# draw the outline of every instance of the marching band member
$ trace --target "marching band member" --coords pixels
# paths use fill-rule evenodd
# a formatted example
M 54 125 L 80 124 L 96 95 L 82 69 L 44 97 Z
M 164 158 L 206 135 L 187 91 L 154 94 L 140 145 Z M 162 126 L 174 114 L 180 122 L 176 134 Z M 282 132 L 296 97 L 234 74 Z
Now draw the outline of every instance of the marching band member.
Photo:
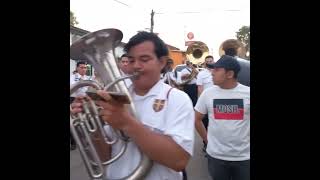
M 197 79 L 195 75 L 195 77 L 191 79 L 191 81 L 184 85 L 184 91 L 188 94 L 192 101 L 194 107 L 197 101 L 197 91 L 196 79 Z M 186 61 L 186 63 L 187 67 L 181 71 L 181 81 L 188 79 L 193 71 L 197 71 L 193 65 L 192 62 L 188 61 Z
M 136 109 L 137 116 L 131 115 L 125 105 L 113 100 L 107 92 L 103 91 L 96 92 L 107 101 L 97 101 L 96 103 L 101 106 L 100 115 L 102 119 L 115 129 L 121 130 L 132 139 L 128 144 L 127 149 L 121 157 L 116 161 L 108 166 L 106 170 L 107 178 L 120 178 L 126 176 L 138 165 L 140 158 L 140 154 L 139 149 L 153 161 L 153 166 L 144 180 L 160 180 L 167 179 L 182 180 L 183 177 L 182 172 L 186 167 L 193 153 L 195 121 L 194 120 L 195 116 L 192 104 L 186 93 L 170 86 L 160 81 L 160 73 L 166 64 L 169 53 L 165 43 L 159 37 L 153 33 L 145 32 L 140 32 L 129 40 L 125 47 L 129 60 L 129 69 L 133 72 L 138 72 L 139 76 L 132 80 L 132 84 L 128 88 Z M 71 105 L 71 113 L 77 113 L 82 111 L 80 97 Z M 112 148 L 112 153 L 118 153 L 122 143 L 119 140 Z

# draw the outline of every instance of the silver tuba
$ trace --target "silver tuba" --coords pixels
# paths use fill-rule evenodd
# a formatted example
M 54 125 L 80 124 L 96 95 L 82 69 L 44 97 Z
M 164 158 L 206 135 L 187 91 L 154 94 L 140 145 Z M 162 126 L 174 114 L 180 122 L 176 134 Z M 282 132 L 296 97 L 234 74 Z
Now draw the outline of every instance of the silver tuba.
M 117 47 L 122 39 L 123 35 L 121 31 L 116 29 L 104 29 L 90 33 L 82 37 L 71 45 L 70 50 L 70 58 L 74 60 L 85 60 L 94 67 L 102 81 L 107 86 L 103 87 L 98 83 L 90 80 L 81 81 L 75 84 L 70 88 L 70 95 L 80 88 L 87 86 L 93 87 L 95 89 L 108 91 L 113 98 L 128 105 L 130 111 L 135 117 L 135 107 L 131 101 L 131 97 L 127 88 L 123 80 L 127 78 L 133 78 L 138 75 L 136 74 L 129 76 L 121 77 L 114 54 L 116 45 Z M 84 100 L 83 105 L 84 112 L 74 115 L 70 115 L 70 131 L 75 140 L 89 175 L 93 179 L 106 179 L 105 169 L 110 164 L 120 158 L 125 152 L 130 139 L 121 131 L 113 130 L 116 139 L 111 139 L 106 133 L 103 126 L 108 124 L 102 121 L 98 115 L 98 107 L 90 100 Z M 139 180 L 144 178 L 150 170 L 153 163 L 147 156 L 141 152 L 141 159 L 139 164 L 132 173 L 125 177 L 121 178 L 121 180 Z M 118 141 L 121 141 L 123 145 L 118 154 L 113 157 L 105 158 L 107 154 L 104 155 L 102 151 L 97 149 L 96 142 L 97 137 L 105 148 L 110 147 Z

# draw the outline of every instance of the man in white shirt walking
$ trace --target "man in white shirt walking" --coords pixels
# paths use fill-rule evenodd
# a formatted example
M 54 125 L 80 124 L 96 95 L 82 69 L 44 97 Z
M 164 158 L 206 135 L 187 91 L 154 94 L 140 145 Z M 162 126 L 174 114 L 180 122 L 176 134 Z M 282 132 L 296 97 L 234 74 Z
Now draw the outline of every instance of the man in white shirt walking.
M 213 66 L 213 79 L 215 86 L 207 89 L 201 94 L 195 107 L 196 119 L 196 128 L 203 140 L 207 142 L 208 166 L 209 172 L 214 180 L 250 180 L 250 88 L 237 82 L 237 77 L 241 68 L 237 60 L 231 56 L 223 55 Z M 206 130 L 201 120 L 208 112 L 209 120 L 208 130 Z
M 137 35 L 133 36 L 125 46 L 125 50 L 128 54 L 129 60 L 129 69 L 133 72 L 138 72 L 139 76 L 131 81 L 133 82 L 128 89 L 136 109 L 136 117 L 131 114 L 125 105 L 113 100 L 107 92 L 98 90 L 98 94 L 108 102 L 102 101 L 95 102 L 102 107 L 100 114 L 101 118 L 114 128 L 122 131 L 131 138 L 123 156 L 106 168 L 106 172 L 107 178 L 121 178 L 129 174 L 138 165 L 140 158 L 139 149 L 149 157 L 154 162 L 152 167 L 145 178 L 145 180 L 161 180 L 165 179 L 172 180 L 182 180 L 182 172 L 186 167 L 193 153 L 194 137 L 194 113 L 192 103 L 187 94 L 160 81 L 160 71 L 166 64 L 168 57 L 168 50 L 166 44 L 155 34 L 148 32 L 139 32 Z M 76 100 L 71 107 L 71 113 L 82 112 L 82 108 L 81 101 Z M 117 153 L 120 148 L 121 142 L 119 141 L 116 145 L 112 146 L 112 153 Z
M 204 68 L 206 68 L 199 72 L 199 73 L 197 76 L 196 85 L 197 83 L 198 93 L 198 98 L 204 90 L 208 88 L 213 86 L 213 82 L 211 70 L 208 67 L 208 65 L 214 64 L 214 60 L 213 56 L 209 55 L 205 57 Z M 203 117 L 202 121 L 207 131 L 208 123 L 208 114 L 207 114 Z M 203 141 L 204 146 L 203 147 L 203 151 L 205 151 L 207 145 L 205 141 Z

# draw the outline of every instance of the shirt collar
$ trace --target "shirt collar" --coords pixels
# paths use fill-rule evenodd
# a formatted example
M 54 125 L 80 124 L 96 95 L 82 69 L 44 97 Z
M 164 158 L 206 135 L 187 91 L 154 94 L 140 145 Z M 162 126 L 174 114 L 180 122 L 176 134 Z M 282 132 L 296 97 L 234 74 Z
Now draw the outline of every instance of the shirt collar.
M 148 93 L 143 96 L 139 96 L 142 97 L 147 97 L 157 95 L 159 95 L 163 87 L 163 83 L 160 79 L 148 92 Z M 133 90 L 133 84 L 131 84 L 129 88 L 130 93 L 135 95 L 136 97 L 140 95 L 136 95 L 136 94 Z
M 82 76 L 78 73 L 77 73 L 74 75 L 78 78 L 86 78 L 88 76 L 84 75 Z

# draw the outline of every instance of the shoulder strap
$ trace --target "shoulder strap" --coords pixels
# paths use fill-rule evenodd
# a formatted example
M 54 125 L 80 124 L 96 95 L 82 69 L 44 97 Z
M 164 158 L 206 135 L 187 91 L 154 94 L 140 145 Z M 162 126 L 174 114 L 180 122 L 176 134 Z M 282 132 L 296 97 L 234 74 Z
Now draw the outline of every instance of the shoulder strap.
M 173 88 L 172 86 L 168 91 L 166 97 L 168 101 L 169 95 L 170 93 Z

